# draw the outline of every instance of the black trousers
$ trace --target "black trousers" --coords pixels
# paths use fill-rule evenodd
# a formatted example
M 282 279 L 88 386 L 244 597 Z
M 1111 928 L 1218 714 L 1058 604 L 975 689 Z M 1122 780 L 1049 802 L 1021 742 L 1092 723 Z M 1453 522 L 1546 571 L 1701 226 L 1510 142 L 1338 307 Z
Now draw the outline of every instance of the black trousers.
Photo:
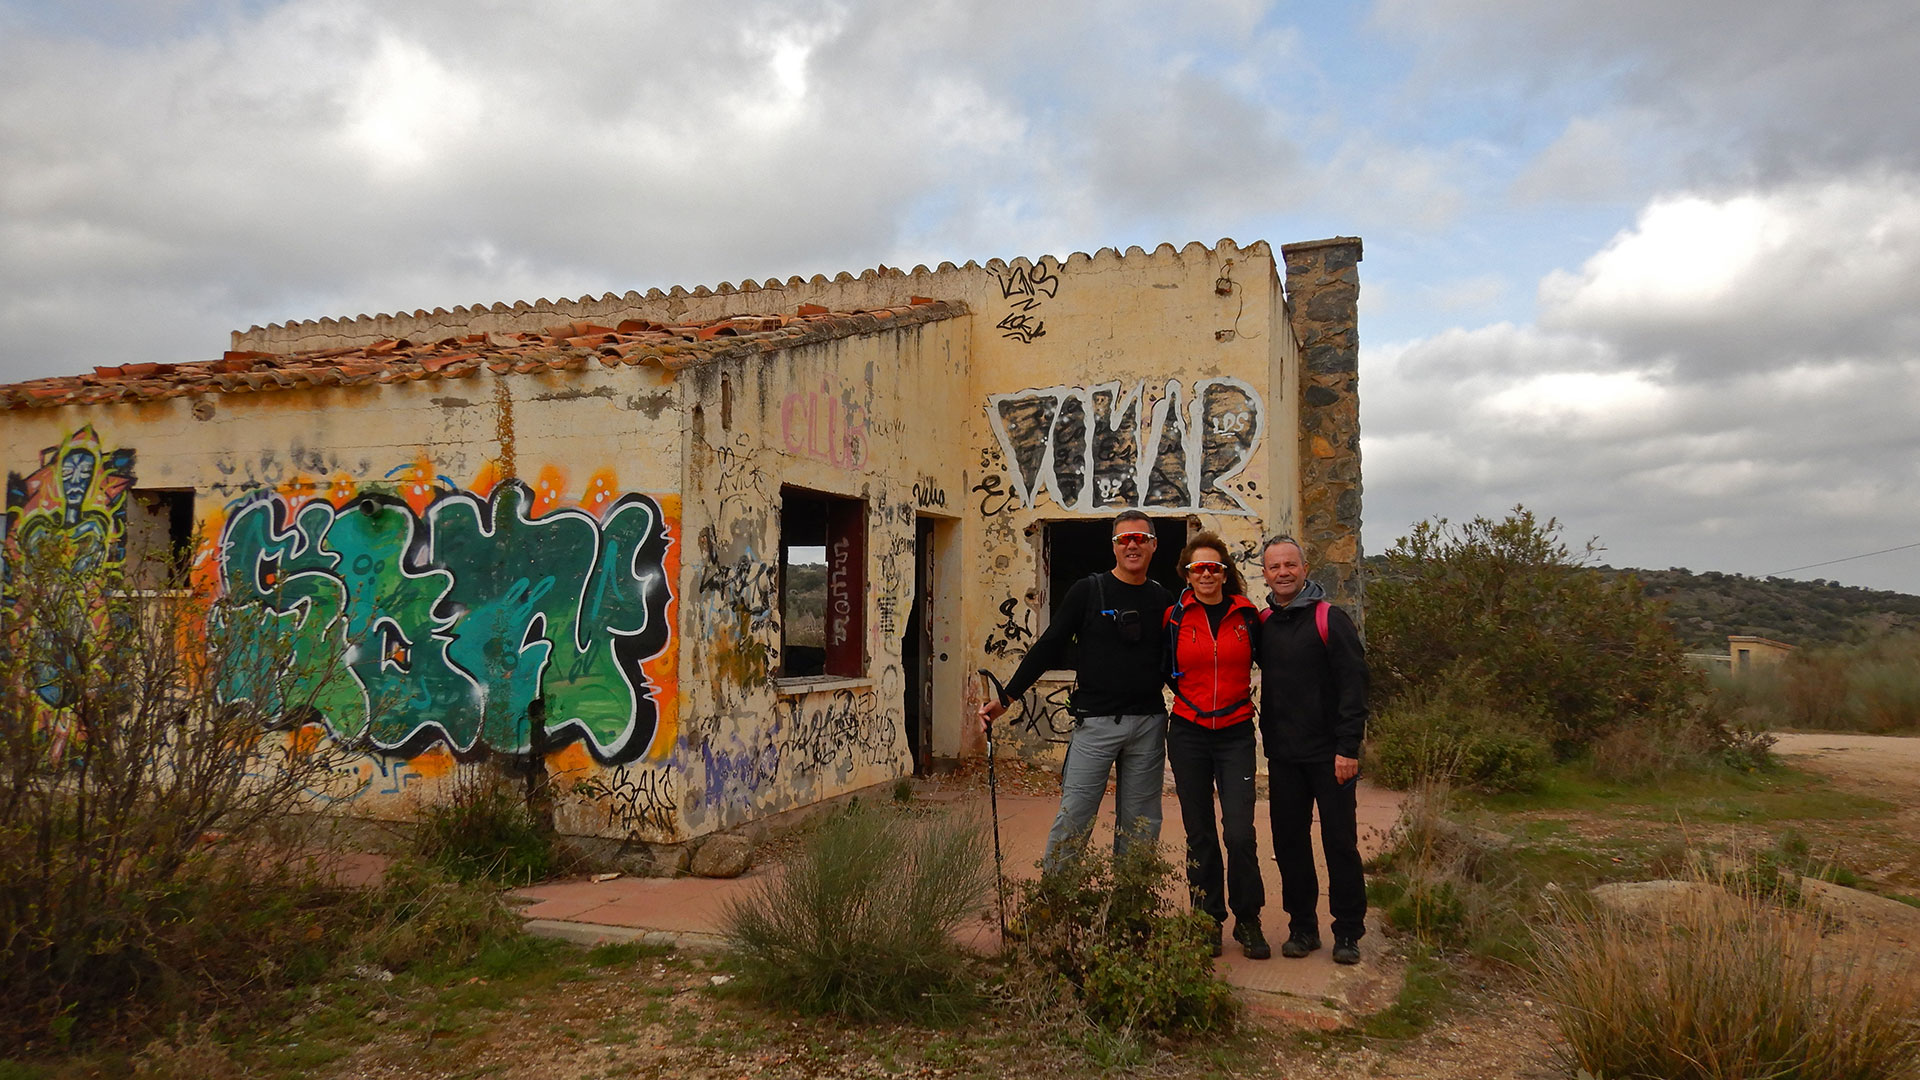
M 1168 723 L 1167 754 L 1186 831 L 1187 874 L 1192 906 L 1224 923 L 1230 907 L 1237 920 L 1257 923 L 1266 899 L 1253 823 L 1255 796 L 1255 724 L 1249 720 L 1216 731 L 1176 717 Z M 1226 856 L 1223 876 L 1221 843 L 1224 836 Z M 1216 791 L 1220 826 L 1216 829 Z
M 1289 917 L 1290 933 L 1318 934 L 1319 883 L 1311 843 L 1311 828 L 1316 806 L 1319 812 L 1322 845 L 1328 869 L 1328 891 L 1333 937 L 1355 939 L 1364 936 L 1366 907 L 1362 862 L 1357 846 L 1356 799 L 1357 780 L 1340 785 L 1335 778 L 1333 762 L 1289 762 L 1269 760 L 1271 820 L 1275 855 L 1282 877 L 1282 903 Z

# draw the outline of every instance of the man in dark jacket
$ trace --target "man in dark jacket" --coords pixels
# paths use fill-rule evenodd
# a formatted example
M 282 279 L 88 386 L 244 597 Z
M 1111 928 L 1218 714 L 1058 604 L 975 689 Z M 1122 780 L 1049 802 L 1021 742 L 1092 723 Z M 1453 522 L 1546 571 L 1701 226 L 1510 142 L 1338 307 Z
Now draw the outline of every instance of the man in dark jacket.
M 1063 771 L 1061 807 L 1048 836 L 1043 868 L 1050 873 L 1090 827 L 1102 799 L 1110 772 L 1116 779 L 1116 854 L 1137 842 L 1157 847 L 1162 821 L 1161 804 L 1165 757 L 1166 708 L 1163 695 L 1166 639 L 1161 626 L 1174 596 L 1147 576 L 1156 542 L 1151 519 L 1136 509 L 1119 513 L 1113 524 L 1114 570 L 1075 582 L 1005 687 L 1003 696 L 980 706 L 982 724 L 991 724 L 1046 671 L 1058 666 L 1071 642 L 1078 641 L 1078 681 L 1072 702 L 1076 721 Z
M 1282 879 L 1282 904 L 1290 920 L 1290 935 L 1280 948 L 1283 957 L 1301 958 L 1321 947 L 1317 909 L 1319 886 L 1309 833 L 1317 805 L 1326 862 L 1335 963 L 1357 964 L 1366 908 L 1362 866 L 1357 844 L 1356 797 L 1360 749 L 1368 716 L 1368 671 L 1357 629 L 1347 614 L 1324 600 L 1324 588 L 1308 579 L 1303 549 L 1293 538 L 1281 536 L 1267 541 L 1263 551 L 1263 575 L 1270 589 L 1258 656 L 1262 675 L 1261 735 L 1269 765 L 1272 835 Z

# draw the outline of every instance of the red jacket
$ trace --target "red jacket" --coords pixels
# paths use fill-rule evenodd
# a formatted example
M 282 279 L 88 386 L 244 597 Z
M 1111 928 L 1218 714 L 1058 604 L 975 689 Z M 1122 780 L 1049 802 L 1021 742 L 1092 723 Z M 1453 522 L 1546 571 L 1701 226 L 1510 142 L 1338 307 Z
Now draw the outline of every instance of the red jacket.
M 1165 622 L 1174 669 L 1169 681 L 1174 691 L 1173 715 L 1210 729 L 1220 729 L 1253 719 L 1256 711 L 1251 695 L 1251 678 L 1260 628 L 1259 609 L 1243 595 L 1228 595 L 1229 606 L 1216 637 L 1203 607 L 1188 588 L 1167 614 Z

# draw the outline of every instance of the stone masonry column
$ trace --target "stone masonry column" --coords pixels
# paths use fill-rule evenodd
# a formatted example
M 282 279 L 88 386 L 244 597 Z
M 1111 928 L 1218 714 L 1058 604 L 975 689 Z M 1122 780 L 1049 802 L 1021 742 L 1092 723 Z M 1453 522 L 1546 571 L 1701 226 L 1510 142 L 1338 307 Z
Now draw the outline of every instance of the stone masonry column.
M 1283 245 L 1286 274 L 1285 289 L 1292 327 L 1300 347 L 1300 538 L 1304 543 L 1312 577 L 1326 587 L 1333 601 L 1348 609 L 1359 622 L 1364 614 L 1361 535 L 1362 487 L 1358 404 L 1357 265 L 1362 259 L 1362 242 L 1355 236 Z

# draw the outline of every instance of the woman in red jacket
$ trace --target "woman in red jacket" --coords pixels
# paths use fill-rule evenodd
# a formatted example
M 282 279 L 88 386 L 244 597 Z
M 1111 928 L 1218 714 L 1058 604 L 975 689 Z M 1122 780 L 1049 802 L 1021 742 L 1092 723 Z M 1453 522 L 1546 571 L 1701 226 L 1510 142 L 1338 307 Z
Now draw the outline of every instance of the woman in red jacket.
M 1259 924 L 1265 897 L 1253 825 L 1255 794 L 1255 706 L 1250 692 L 1260 628 L 1259 609 L 1245 597 L 1241 575 L 1226 555 L 1226 545 L 1216 534 L 1205 530 L 1192 536 L 1181 553 L 1178 564 L 1189 585 L 1165 618 L 1173 667 L 1169 680 L 1175 694 L 1167 738 L 1167 751 L 1187 836 L 1187 870 L 1192 904 L 1223 926 L 1230 909 L 1234 917 L 1234 937 L 1250 959 L 1269 959 L 1272 953 Z M 1223 876 L 1221 839 L 1226 852 Z M 1216 790 L 1220 824 L 1216 829 Z

